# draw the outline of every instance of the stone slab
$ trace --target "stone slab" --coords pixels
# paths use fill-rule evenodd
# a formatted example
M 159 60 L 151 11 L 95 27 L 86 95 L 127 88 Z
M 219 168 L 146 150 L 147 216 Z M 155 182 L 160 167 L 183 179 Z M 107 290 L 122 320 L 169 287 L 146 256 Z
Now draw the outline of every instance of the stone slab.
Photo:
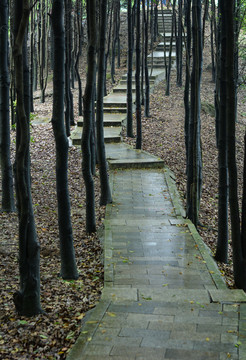
M 131 300 L 136 301 L 138 300 L 138 293 L 136 288 L 127 288 L 129 287 L 118 288 L 114 287 L 116 288 L 105 287 L 103 290 L 102 295 L 102 300 L 110 300 L 116 302 L 122 302 Z
M 242 290 L 231 290 L 228 289 L 224 290 L 211 290 L 209 291 L 212 301 L 212 302 L 223 303 L 246 303 L 246 293 Z

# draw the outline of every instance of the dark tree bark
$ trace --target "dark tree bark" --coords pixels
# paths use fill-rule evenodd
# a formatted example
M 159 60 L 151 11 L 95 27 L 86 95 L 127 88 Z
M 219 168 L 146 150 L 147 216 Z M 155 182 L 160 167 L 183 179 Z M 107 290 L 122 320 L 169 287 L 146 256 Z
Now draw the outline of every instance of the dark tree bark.
M 47 24 L 47 11 L 46 7 L 45 0 L 41 0 L 39 6 L 39 20 L 40 22 L 38 27 L 39 31 L 38 40 L 38 46 L 39 52 L 38 56 L 39 62 L 39 82 L 41 93 L 40 101 L 43 103 L 45 102 L 45 92 L 47 84 L 47 72 L 46 61 L 47 51 L 46 53 L 47 45 L 47 31 L 48 33 Z
M 186 70 L 185 85 L 184 96 L 185 118 L 185 124 L 184 126 L 185 130 L 185 134 L 186 156 L 186 175 L 188 172 L 188 146 L 189 132 L 190 110 L 190 67 L 191 45 L 191 0 L 187 0 L 185 9 L 186 11 L 185 15 L 186 23 L 186 28 L 187 34 L 185 42 L 186 48 Z
M 217 24 L 216 26 L 215 2 L 216 1 L 212 0 L 211 6 L 210 25 L 210 36 L 211 50 L 211 54 L 212 72 L 212 81 L 215 82 L 216 71 L 215 66 L 215 48 L 214 43 L 216 43 L 216 32 Z
M 33 210 L 32 205 L 30 173 L 29 148 L 30 141 L 29 124 L 25 111 L 24 102 L 23 75 L 23 64 L 22 51 L 25 34 L 29 18 L 30 9 L 28 0 L 24 0 L 21 2 L 15 2 L 15 21 L 14 50 L 15 76 L 17 96 L 17 136 L 16 167 L 16 189 L 19 219 L 19 257 L 20 279 L 20 290 L 14 294 L 14 300 L 16 308 L 19 314 L 27 316 L 32 316 L 42 312 L 40 301 L 40 281 L 39 266 L 40 250 L 35 227 Z
M 136 11 L 136 70 L 135 74 L 136 94 L 136 127 L 137 125 L 136 134 L 136 149 L 141 149 L 142 145 L 142 134 L 141 113 L 141 93 L 140 78 L 141 60 L 141 56 L 140 35 L 140 1 L 142 0 L 137 0 L 136 3 L 137 6 Z
M 166 42 L 165 25 L 164 12 L 163 3 L 161 2 L 162 21 L 163 31 L 163 43 L 164 59 L 165 75 L 166 80 L 168 76 L 168 74 L 167 60 L 166 51 L 167 47 L 166 46 Z
M 182 19 L 183 7 L 182 0 L 179 0 L 178 3 L 178 30 L 176 40 L 176 54 L 177 74 L 177 84 L 178 86 L 182 86 L 182 70 L 183 64 L 182 60 L 183 56 L 183 38 Z
M 58 218 L 60 245 L 61 267 L 60 275 L 61 275 L 63 279 L 77 279 L 78 275 L 77 271 L 74 251 L 72 230 L 70 208 L 70 204 L 67 173 L 68 169 L 68 140 L 66 134 L 64 122 L 64 93 L 65 71 L 64 67 L 65 49 L 65 35 L 63 18 L 64 14 L 64 0 L 53 0 L 52 14 L 51 17 L 52 21 L 54 40 L 54 61 L 53 84 L 53 106 L 52 123 L 56 146 L 56 183 L 58 207 Z
M 3 0 L 0 4 L 0 76 L 0 160 L 2 179 L 2 211 L 11 212 L 15 210 L 14 200 L 13 183 L 12 166 L 10 158 L 10 130 L 9 107 L 9 90 L 10 82 L 9 78 L 8 61 L 8 0 Z
M 88 37 L 89 41 L 88 48 L 88 68 L 86 81 L 86 85 L 83 102 L 84 106 L 84 120 L 81 146 L 82 150 L 82 171 L 86 189 L 86 232 L 91 233 L 96 231 L 95 210 L 94 184 L 91 167 L 91 151 L 90 142 L 92 127 L 92 109 L 94 98 L 94 89 L 96 70 L 96 58 L 97 32 L 95 31 L 96 27 L 96 0 L 87 0 L 87 15 Z
M 103 120 L 103 99 L 104 95 L 105 65 L 105 53 L 106 33 L 107 11 L 107 0 L 100 0 L 100 36 L 99 51 L 98 74 L 97 102 L 97 116 L 96 120 L 97 128 L 97 148 L 98 160 L 100 176 L 101 194 L 100 201 L 100 205 L 105 205 L 112 202 L 111 193 L 108 176 L 105 149 L 104 139 Z
M 31 13 L 31 17 L 30 32 L 31 30 L 30 39 L 30 102 L 31 112 L 34 112 L 33 93 L 34 89 L 33 83 L 34 85 L 34 59 L 35 45 L 34 41 L 35 33 L 35 26 L 34 15 L 35 9 L 34 7 Z
M 75 58 L 75 70 L 76 76 L 78 83 L 78 88 L 79 92 L 78 99 L 78 106 L 79 116 L 82 116 L 82 83 L 81 78 L 79 72 L 79 62 L 81 54 L 83 42 L 82 36 L 83 38 L 83 25 L 81 25 L 81 18 L 83 18 L 83 7 L 80 1 L 76 0 L 76 14 L 75 19 L 76 23 L 77 35 L 77 46 Z
M 218 82 L 220 82 L 219 89 L 220 87 L 219 98 L 219 112 L 218 153 L 219 175 L 219 190 L 218 213 L 218 235 L 215 259 L 222 262 L 227 263 L 228 259 L 228 186 L 228 172 L 227 149 L 227 144 L 226 140 L 227 136 L 226 129 L 226 105 L 227 101 L 226 86 L 226 50 L 227 46 L 226 25 L 224 21 L 221 24 L 221 31 L 220 44 L 221 48 L 220 55 L 220 70 Z M 221 13 L 221 8 L 223 0 L 220 0 L 218 4 L 219 6 L 219 13 Z
M 110 17 L 108 29 L 107 46 L 107 50 L 105 56 L 105 84 L 104 95 L 106 95 L 107 94 L 106 83 L 107 69 L 108 61 L 110 50 L 111 41 L 112 27 L 113 9 L 114 2 L 112 0 L 111 2 Z
M 202 66 L 202 45 L 201 12 L 201 0 L 194 0 L 192 4 L 192 18 L 193 54 L 193 64 L 191 76 L 191 98 L 190 117 L 189 130 L 188 151 L 187 184 L 187 215 L 189 219 L 191 219 L 195 226 L 197 226 L 198 222 L 200 203 L 202 180 L 202 170 L 200 130 L 200 90 Z
M 244 255 L 243 249 L 245 249 L 245 244 L 241 244 L 243 239 L 240 227 L 240 220 L 238 196 L 238 184 L 236 158 L 236 138 L 235 134 L 236 116 L 236 101 L 235 67 L 234 60 L 235 54 L 235 42 L 234 31 L 235 29 L 234 24 L 235 19 L 234 8 L 235 2 L 230 0 L 223 0 L 221 6 L 221 11 L 222 23 L 225 23 L 226 27 L 226 36 L 227 40 L 226 55 L 226 70 L 227 68 L 226 81 L 227 100 L 226 109 L 227 132 L 228 158 L 229 184 L 229 197 L 231 220 L 231 232 L 233 252 L 233 264 L 234 278 L 236 286 L 246 291 L 246 259 Z M 243 219 L 244 223 L 245 225 L 245 219 Z
M 145 116 L 148 117 L 149 117 L 149 102 L 150 90 L 149 79 L 148 60 L 148 47 L 149 39 L 148 35 L 149 29 L 148 30 L 149 24 L 149 0 L 147 0 L 147 15 L 146 13 L 145 8 L 145 4 L 144 0 L 143 3 L 144 23 L 144 29 L 145 33 L 144 40 L 144 60 L 145 88 Z
M 113 0 L 113 33 L 112 46 L 111 65 L 111 77 L 112 83 L 115 83 L 115 78 L 114 80 L 115 72 L 115 65 L 116 49 L 116 47 L 119 54 L 120 50 L 119 32 L 120 26 L 120 1 L 118 0 Z M 117 45 L 118 43 L 118 47 L 117 49 Z
M 129 0 L 128 3 L 128 11 L 127 15 L 128 23 L 128 56 L 127 58 L 128 62 L 127 67 L 128 65 L 127 74 L 127 136 L 129 137 L 133 137 L 133 120 L 132 99 L 132 82 L 133 60 L 133 31 L 132 12 L 132 8 L 131 1 Z
M 66 132 L 67 136 L 70 136 L 70 125 L 74 125 L 73 103 L 73 99 L 71 91 L 71 82 L 70 80 L 71 68 L 71 15 L 72 5 L 71 0 L 67 0 L 66 2 L 65 0 L 65 30 L 66 28 L 65 35 L 65 106 L 65 114 Z
M 153 33 L 154 37 L 154 42 L 158 41 L 157 40 L 158 34 L 158 6 L 159 0 L 155 0 L 154 3 L 154 35 Z
M 171 60 L 172 54 L 172 50 L 173 40 L 175 32 L 176 13 L 176 0 L 173 0 L 172 25 L 171 36 L 170 41 L 169 58 L 168 65 L 168 69 L 166 83 L 166 90 L 165 95 L 168 96 L 170 95 L 170 78 L 171 74 L 172 58 Z

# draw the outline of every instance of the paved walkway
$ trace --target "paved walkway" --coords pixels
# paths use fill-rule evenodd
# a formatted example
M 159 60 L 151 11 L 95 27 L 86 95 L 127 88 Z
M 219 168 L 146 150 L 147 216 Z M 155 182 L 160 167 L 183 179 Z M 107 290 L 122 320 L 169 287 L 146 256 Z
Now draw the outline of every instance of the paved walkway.
M 107 206 L 104 237 L 105 251 L 105 286 L 101 300 L 94 310 L 84 319 L 80 337 L 68 356 L 68 360 L 157 360 L 166 359 L 199 360 L 246 359 L 245 345 L 246 325 L 246 299 L 243 292 L 236 290 L 227 290 L 218 270 L 208 251 L 192 224 L 181 216 L 182 212 L 171 172 L 167 169 L 140 169 L 114 170 L 111 174 L 111 182 L 113 194 L 113 204 Z
M 66 360 L 215 360 L 235 359 L 246 360 L 246 295 L 240 290 L 228 290 L 215 263 L 192 223 L 184 218 L 185 214 L 180 202 L 176 188 L 174 175 L 164 167 L 163 161 L 143 151 L 135 150 L 121 142 L 121 125 L 126 118 L 126 76 L 111 94 L 105 97 L 104 118 L 106 150 L 107 159 L 111 170 L 110 175 L 113 203 L 106 208 L 104 243 L 105 284 L 101 300 L 94 310 L 88 313 L 82 324 L 81 334 Z M 162 78 L 164 73 L 162 43 L 154 55 L 152 78 L 152 86 Z M 73 144 L 80 144 L 83 121 L 81 118 L 72 137 Z

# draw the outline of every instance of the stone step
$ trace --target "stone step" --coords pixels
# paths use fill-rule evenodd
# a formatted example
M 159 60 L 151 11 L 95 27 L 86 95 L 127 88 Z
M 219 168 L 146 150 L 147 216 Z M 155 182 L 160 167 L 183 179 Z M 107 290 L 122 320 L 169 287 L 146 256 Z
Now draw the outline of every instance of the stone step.
M 121 80 L 120 83 L 120 85 L 127 85 L 127 80 Z M 152 86 L 155 82 L 155 80 L 151 80 L 150 78 L 149 82 Z M 132 85 L 135 86 L 135 78 L 132 82 Z
M 118 144 L 108 143 L 105 147 L 107 160 L 111 169 L 122 168 L 164 168 L 164 161 L 159 158 L 152 155 L 142 150 L 137 150 L 130 146 L 124 143 Z
M 164 43 L 162 42 L 163 43 L 159 43 L 155 49 L 155 51 L 164 51 Z M 170 42 L 166 42 L 165 48 L 169 51 L 170 47 Z M 174 38 L 174 41 L 172 43 L 172 50 L 176 48 L 176 42 Z M 183 41 L 183 45 L 184 47 L 184 43 Z
M 120 93 L 118 92 L 122 93 L 125 92 L 123 93 L 127 93 L 127 84 L 119 84 L 118 86 L 113 89 L 114 94 L 115 93 Z M 132 83 L 132 93 L 135 93 L 136 91 L 135 81 L 133 85 Z M 153 83 L 151 82 L 149 83 L 150 87 L 152 87 Z M 145 81 L 144 83 L 144 89 L 145 87 Z
M 164 161 L 160 160 L 150 159 L 131 159 L 125 158 L 127 159 L 112 160 L 108 160 L 109 168 L 111 169 L 115 169 L 122 168 L 120 169 L 127 168 L 163 168 L 164 164 Z
M 103 120 L 104 127 L 113 127 L 111 126 L 119 127 L 121 126 L 124 119 L 125 119 L 125 115 L 117 114 L 110 114 L 104 113 L 104 122 Z M 77 123 L 77 126 L 82 127 L 83 125 L 83 117 L 79 117 L 79 119 Z
M 112 114 L 120 114 L 118 113 L 123 114 L 125 114 L 127 111 L 126 103 L 124 107 L 104 107 L 104 112 L 106 112 Z
M 153 52 L 153 56 L 149 55 L 148 57 L 148 61 L 153 59 L 157 60 L 161 58 L 162 60 L 164 57 L 164 52 L 163 50 L 161 51 L 155 51 Z M 171 58 L 175 59 L 176 57 L 176 50 L 173 49 L 171 53 Z M 169 57 L 169 51 L 166 51 L 166 57 Z
M 107 108 L 124 108 L 126 107 L 127 99 L 126 93 L 112 93 L 105 97 L 104 97 L 103 103 L 104 101 L 104 109 Z M 135 95 L 133 98 L 133 102 L 135 99 Z
M 156 79 L 156 75 L 150 75 L 149 78 L 149 80 L 154 82 Z M 122 80 L 121 81 L 127 80 L 127 74 L 126 74 L 122 76 Z M 133 74 L 133 81 L 135 81 L 135 71 Z
M 116 127 L 110 128 L 112 127 L 107 127 L 109 128 L 104 128 L 104 139 L 105 143 L 117 143 L 121 142 L 121 127 Z M 81 140 L 83 128 L 81 127 L 76 127 L 71 136 L 71 140 L 73 145 L 77 145 L 77 146 L 81 145 Z

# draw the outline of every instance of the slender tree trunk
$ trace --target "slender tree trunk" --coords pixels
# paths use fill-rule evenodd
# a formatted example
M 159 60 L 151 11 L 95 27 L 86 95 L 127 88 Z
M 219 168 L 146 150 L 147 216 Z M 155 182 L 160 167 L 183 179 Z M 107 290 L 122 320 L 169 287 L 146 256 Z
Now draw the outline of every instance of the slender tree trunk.
M 132 82 L 133 60 L 133 36 L 132 15 L 132 8 L 131 1 L 129 0 L 128 3 L 128 18 L 127 16 L 128 22 L 128 54 L 127 61 L 128 59 L 127 82 L 127 136 L 129 137 L 133 137 L 133 114 L 132 105 L 133 107 L 132 100 Z
M 23 76 L 23 62 L 22 51 L 25 34 L 29 18 L 30 7 L 28 0 L 22 0 L 24 1 L 15 3 L 15 21 L 14 48 L 15 76 L 17 96 L 17 112 L 18 116 L 17 131 L 16 172 L 16 188 L 19 219 L 19 257 L 20 279 L 20 290 L 14 294 L 14 303 L 19 314 L 27 316 L 32 316 L 42 312 L 40 301 L 40 277 L 39 268 L 40 250 L 35 227 L 31 193 L 30 176 L 29 146 L 30 142 L 29 123 L 25 112 L 24 101 Z
M 91 233 L 96 231 L 95 210 L 94 184 L 91 167 L 91 151 L 90 142 L 92 127 L 92 107 L 94 99 L 93 92 L 94 94 L 94 89 L 96 70 L 96 51 L 97 37 L 96 39 L 97 32 L 95 31 L 96 27 L 96 0 L 87 0 L 87 13 L 88 35 L 89 42 L 88 47 L 88 67 L 85 92 L 84 95 L 84 119 L 81 149 L 82 147 L 82 171 L 86 189 L 86 232 Z
M 176 51 L 177 71 L 177 84 L 178 86 L 182 86 L 182 68 L 183 64 L 182 60 L 183 54 L 183 38 L 182 23 L 182 19 L 183 7 L 182 0 L 179 0 L 178 3 L 178 31 L 176 41 Z
M 187 212 L 188 218 L 192 220 L 196 227 L 198 225 L 202 180 L 202 170 L 200 130 L 200 90 L 202 66 L 202 51 L 201 6 L 201 0 L 194 0 L 192 6 L 192 24 L 193 46 L 193 64 L 191 76 L 191 101 L 190 118 L 189 133 L 188 156 L 187 192 Z
M 187 34 L 185 42 L 186 46 L 186 71 L 185 86 L 184 95 L 185 117 L 185 122 L 184 126 L 185 130 L 185 134 L 186 156 L 186 175 L 188 172 L 188 152 L 189 136 L 189 132 L 190 110 L 190 66 L 191 44 L 191 0 L 187 0 L 185 9 L 186 9 L 185 17 L 186 19 L 186 24 Z
M 219 174 L 219 190 L 218 213 L 218 235 L 216 252 L 215 256 L 216 260 L 222 262 L 227 263 L 228 259 L 228 172 L 227 149 L 227 144 L 226 140 L 227 136 L 226 131 L 226 105 L 227 101 L 226 86 L 226 52 L 227 44 L 226 29 L 226 25 L 224 20 L 221 25 L 221 40 L 220 63 L 220 78 L 216 81 L 220 82 L 219 118 L 218 152 Z M 220 0 L 219 4 L 220 14 L 221 12 L 221 2 L 224 0 Z
M 236 139 L 235 135 L 236 115 L 236 105 L 235 98 L 236 100 L 235 88 L 236 90 L 235 82 L 234 65 L 235 48 L 234 25 L 234 1 L 228 0 L 224 0 L 221 5 L 221 9 L 222 22 L 225 22 L 226 26 L 227 49 L 226 50 L 226 61 L 227 75 L 226 79 L 227 99 L 227 113 L 226 117 L 227 123 L 228 160 L 229 180 L 229 197 L 231 220 L 231 230 L 233 253 L 233 266 L 235 283 L 237 287 L 246 290 L 246 260 L 243 254 L 243 249 L 242 240 L 240 228 L 240 220 L 238 196 L 238 184 L 236 158 Z
M 144 47 L 144 54 L 145 52 L 144 59 L 144 63 L 145 81 L 145 116 L 148 117 L 149 117 L 149 104 L 150 98 L 149 100 L 150 92 L 149 78 L 148 63 L 148 40 L 149 42 L 148 34 L 149 28 L 148 30 L 149 20 L 149 0 L 147 0 L 147 15 L 145 9 L 145 4 L 143 0 L 144 23 L 145 38 Z
M 140 79 L 141 57 L 140 36 L 140 1 L 142 0 L 137 0 L 136 24 L 136 71 L 135 75 L 136 91 L 136 123 L 137 127 L 136 142 L 136 149 L 141 149 L 142 145 L 142 134 L 141 113 L 141 92 Z
M 100 204 L 105 205 L 112 202 L 111 193 L 108 176 L 105 149 L 104 139 L 103 120 L 103 99 L 104 95 L 105 63 L 105 53 L 106 33 L 107 11 L 107 0 L 100 0 L 100 35 L 99 52 L 98 75 L 97 103 L 97 122 L 96 120 L 97 128 L 97 148 L 98 158 L 100 177 L 101 191 Z
M 158 34 L 158 6 L 159 0 L 155 0 L 154 3 L 155 3 L 154 10 L 154 42 L 158 41 L 157 40 Z
M 166 46 L 166 42 L 165 25 L 164 12 L 163 3 L 161 2 L 162 19 L 163 33 L 163 43 L 164 59 L 165 75 L 166 80 L 168 76 L 168 74 L 167 60 L 166 51 L 167 47 Z
M 76 18 L 75 16 L 76 22 L 76 26 L 78 34 L 77 35 L 77 52 L 75 58 L 75 68 L 76 76 L 78 83 L 78 88 L 79 92 L 78 99 L 78 106 L 79 116 L 82 116 L 82 83 L 81 78 L 79 72 L 79 62 L 81 54 L 82 46 L 82 25 L 80 24 L 81 20 L 82 17 L 83 19 L 83 6 L 82 6 L 80 1 L 76 0 Z
M 173 5 L 172 22 L 172 26 L 170 44 L 169 55 L 168 70 L 166 84 L 166 90 L 165 95 L 168 96 L 170 95 L 170 81 L 172 62 L 172 47 L 175 27 L 176 15 L 175 9 L 176 7 L 176 0 L 173 0 Z
M 0 4 L 0 51 L 0 123 L 0 162 L 2 178 L 2 211 L 11 212 L 15 210 L 14 199 L 13 183 L 12 166 L 10 158 L 10 132 L 9 109 L 9 90 L 10 82 L 9 78 L 8 61 L 8 0 L 3 0 Z
M 212 0 L 212 6 L 211 4 L 212 9 L 210 17 L 210 36 L 211 50 L 211 54 L 212 72 L 212 81 L 215 82 L 216 71 L 215 68 L 215 51 L 214 47 L 215 35 L 214 29 L 216 29 L 216 23 L 214 26 L 215 20 L 215 13 L 212 11 L 215 11 L 215 5 L 214 0 Z
M 105 56 L 105 84 L 104 95 L 108 94 L 107 93 L 106 85 L 107 67 L 108 61 L 110 50 L 111 41 L 112 27 L 113 10 L 113 6 L 114 2 L 112 0 L 111 4 L 110 17 L 108 31 L 107 49 Z
M 60 245 L 61 267 L 60 275 L 61 275 L 63 279 L 77 279 L 78 277 L 74 251 L 70 207 L 67 172 L 68 172 L 68 140 L 66 134 L 64 122 L 64 83 L 65 71 L 64 67 L 65 51 L 65 35 L 63 19 L 64 13 L 64 4 L 63 0 L 54 0 L 53 5 L 51 18 L 52 20 L 54 40 L 54 61 L 53 84 L 53 106 L 52 123 L 56 146 L 56 183 L 58 207 L 58 218 Z
M 30 38 L 30 102 L 31 112 L 34 112 L 33 93 L 34 89 L 33 82 L 34 84 L 34 46 L 35 46 L 34 42 L 35 30 L 35 26 L 34 17 L 35 7 L 34 7 L 31 13 L 31 22 L 30 27 L 31 31 Z

